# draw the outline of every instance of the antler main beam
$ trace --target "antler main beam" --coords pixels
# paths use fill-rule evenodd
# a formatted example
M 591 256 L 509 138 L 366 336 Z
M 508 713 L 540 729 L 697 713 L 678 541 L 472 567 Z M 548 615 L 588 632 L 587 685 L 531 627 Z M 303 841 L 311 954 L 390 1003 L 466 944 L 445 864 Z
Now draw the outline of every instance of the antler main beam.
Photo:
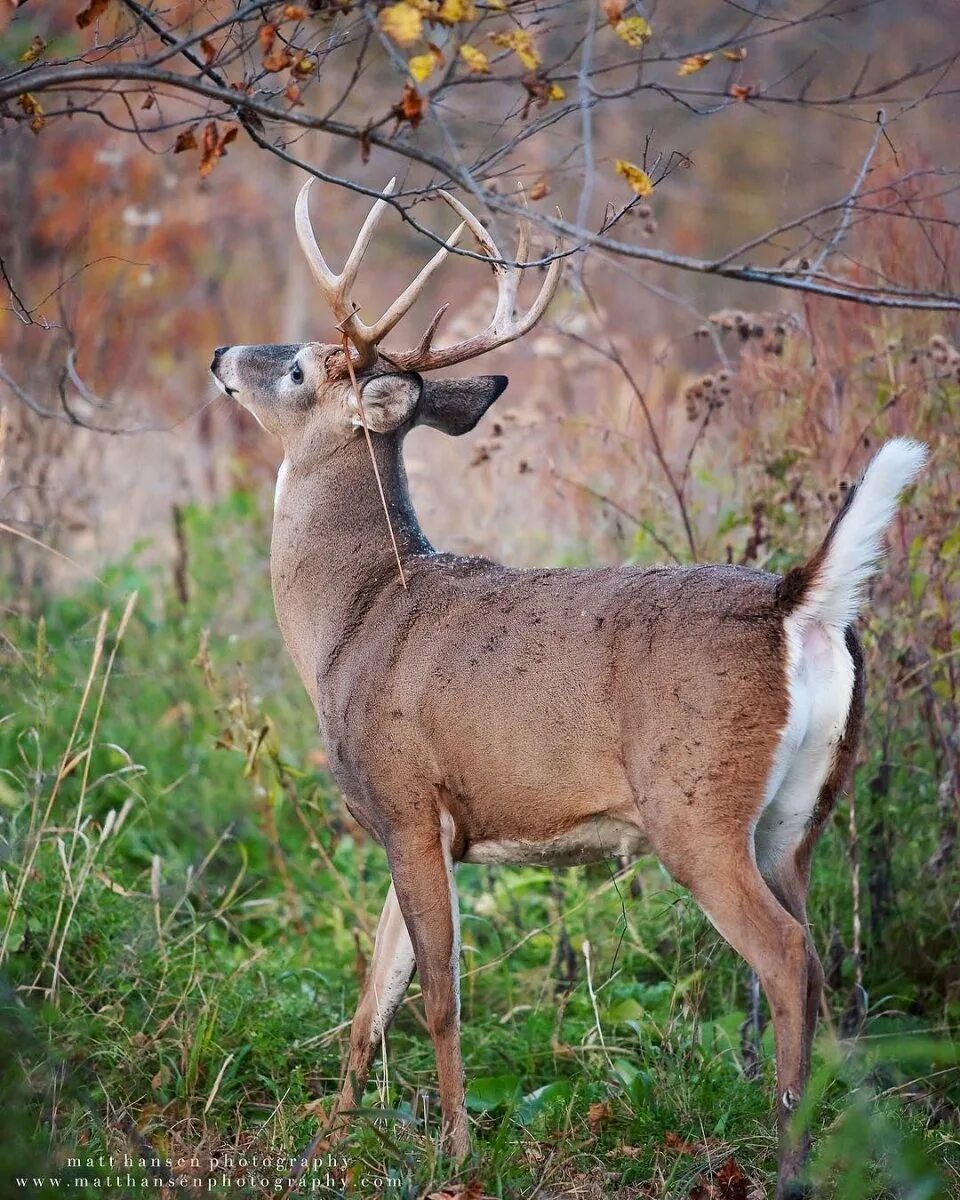
M 521 317 L 516 310 L 521 273 L 528 260 L 529 232 L 527 221 L 521 221 L 515 265 L 508 268 L 490 233 L 464 204 L 444 190 L 437 192 L 462 220 L 459 225 L 409 285 L 372 326 L 361 321 L 351 292 L 363 257 L 397 183 L 392 178 L 368 214 L 340 275 L 330 270 L 319 247 L 309 216 L 309 194 L 313 178 L 303 185 L 295 206 L 295 225 L 299 244 L 342 332 L 346 334 L 357 350 L 356 368 L 361 369 L 374 365 L 380 344 L 415 303 L 430 277 L 460 240 L 464 228 L 468 226 L 485 254 L 494 260 L 492 264 L 497 279 L 498 297 L 495 313 L 487 329 L 452 346 L 434 349 L 431 342 L 448 304 L 436 314 L 418 345 L 409 351 L 390 351 L 389 360 L 404 370 L 426 371 L 460 363 L 521 337 L 538 322 L 556 292 L 562 271 L 561 238 L 556 240 L 553 259 L 535 301 Z

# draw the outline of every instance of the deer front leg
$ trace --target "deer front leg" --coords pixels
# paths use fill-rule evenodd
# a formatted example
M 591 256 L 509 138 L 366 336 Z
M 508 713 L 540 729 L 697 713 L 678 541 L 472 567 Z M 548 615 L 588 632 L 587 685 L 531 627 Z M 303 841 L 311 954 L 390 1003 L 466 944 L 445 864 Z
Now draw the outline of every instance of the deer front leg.
M 465 1107 L 464 1077 L 459 1036 L 460 999 L 459 990 L 459 917 L 452 851 L 454 829 L 452 819 L 445 812 L 431 828 L 397 829 L 389 839 L 388 854 L 397 896 L 411 939 L 424 1000 L 427 1023 L 436 1056 L 445 1148 L 458 1160 L 468 1155 L 470 1144 Z
M 378 924 L 372 960 L 369 966 L 351 1028 L 349 1056 L 342 1088 L 323 1136 L 332 1143 L 340 1138 L 348 1129 L 348 1113 L 359 1105 L 373 1058 L 407 989 L 415 964 L 413 949 L 394 889 L 391 883 Z

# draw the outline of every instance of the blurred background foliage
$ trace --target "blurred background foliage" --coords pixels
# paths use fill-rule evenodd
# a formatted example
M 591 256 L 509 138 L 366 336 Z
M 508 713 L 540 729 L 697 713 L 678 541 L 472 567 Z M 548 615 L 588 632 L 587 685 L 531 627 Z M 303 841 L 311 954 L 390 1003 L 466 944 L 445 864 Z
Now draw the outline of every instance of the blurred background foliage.
M 329 779 L 310 709 L 278 640 L 269 593 L 268 544 L 275 449 L 241 411 L 212 398 L 205 371 L 214 344 L 331 336 L 289 235 L 299 173 L 238 138 L 203 176 L 201 147 L 156 153 L 108 120 L 56 119 L 48 101 L 45 124 L 0 132 L 0 251 L 12 296 L 0 319 L 0 364 L 9 377 L 2 415 L 3 628 L 0 634 L 0 1068 L 5 1096 L 0 1178 L 55 1176 L 74 1157 L 202 1157 L 287 1155 L 303 1148 L 334 1085 L 387 876 L 382 854 L 348 818 Z M 830 984 L 807 1113 L 816 1137 L 813 1172 L 827 1196 L 932 1198 L 960 1195 L 960 897 L 959 819 L 960 365 L 955 314 L 860 306 L 590 253 L 576 258 L 545 324 L 488 365 L 511 374 L 511 389 L 473 436 L 453 443 L 427 431 L 410 438 L 411 482 L 428 533 L 440 547 L 527 564 L 725 560 L 782 571 L 816 546 L 849 482 L 885 436 L 910 433 L 931 445 L 931 465 L 896 519 L 889 562 L 867 604 L 868 723 L 855 785 L 817 851 L 810 914 Z M 745 967 L 653 861 L 618 870 L 462 869 L 464 1051 L 481 1155 L 458 1174 L 435 1153 L 434 1067 L 415 986 L 366 1098 L 389 1109 L 386 1122 L 367 1121 L 320 1195 L 761 1197 L 775 1169 L 770 1036 Z M 590 219 L 631 196 L 615 159 L 686 156 L 625 219 L 637 241 L 709 258 L 847 190 L 875 133 L 875 112 L 859 104 L 729 104 L 706 116 L 653 88 L 607 104 L 593 131 Z M 852 278 L 955 293 L 954 96 L 926 80 L 886 96 L 888 138 L 880 138 L 835 267 Z M 797 72 L 815 52 L 821 96 L 861 64 L 891 80 L 945 54 L 956 31 L 950 4 L 841 6 L 842 18 L 760 43 L 738 66 L 759 81 Z M 578 109 L 528 142 L 516 171 L 541 209 L 577 212 L 583 180 L 583 127 Z M 64 55 L 92 45 L 72 6 L 27 5 L 3 34 L 4 60 L 18 64 L 36 36 Z M 318 166 L 377 188 L 396 167 L 387 151 L 308 132 L 296 152 Z M 736 6 L 690 2 L 647 18 L 677 67 Z M 433 284 L 424 312 L 452 298 L 451 336 L 486 319 L 492 293 L 465 260 Z M 393 297 L 412 275 L 428 244 L 395 221 L 363 278 Z M 514 5 L 516 21 L 559 54 L 588 8 Z M 314 217 L 337 251 L 353 239 L 361 201 L 332 187 Z M 405 77 L 384 49 L 355 101 L 400 93 Z M 479 87 L 458 117 L 462 145 L 512 129 L 487 120 Z M 316 75 L 333 96 L 349 77 L 349 56 Z M 802 253 L 807 230 L 773 239 L 782 259 Z M 234 1163 L 227 1194 L 264 1195 Z M 165 1168 L 144 1172 L 171 1195 L 188 1194 Z M 111 1194 L 107 1168 L 91 1167 L 89 1195 Z M 765 16 L 799 19 L 800 8 L 776 5 Z M 428 119 L 403 137 L 438 138 Z

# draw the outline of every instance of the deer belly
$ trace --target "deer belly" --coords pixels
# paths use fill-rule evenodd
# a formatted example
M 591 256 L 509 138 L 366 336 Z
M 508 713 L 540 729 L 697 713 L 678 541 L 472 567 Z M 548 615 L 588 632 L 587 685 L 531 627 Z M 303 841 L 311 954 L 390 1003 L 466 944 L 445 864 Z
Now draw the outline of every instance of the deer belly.
M 505 839 L 477 841 L 470 844 L 463 857 L 464 862 L 495 864 L 568 866 L 605 861 L 616 858 L 633 858 L 649 851 L 649 844 L 642 831 L 634 823 L 607 817 L 593 817 L 567 831 L 544 840 Z

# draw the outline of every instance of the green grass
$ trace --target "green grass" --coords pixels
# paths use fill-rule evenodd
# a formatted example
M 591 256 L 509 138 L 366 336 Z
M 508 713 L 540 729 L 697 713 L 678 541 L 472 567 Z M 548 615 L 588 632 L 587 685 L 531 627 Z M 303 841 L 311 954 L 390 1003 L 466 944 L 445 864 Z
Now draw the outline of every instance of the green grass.
M 240 1156 L 292 1156 L 308 1143 L 338 1080 L 349 1021 L 387 878 L 384 854 L 352 824 L 326 774 L 312 713 L 279 643 L 269 593 L 266 520 L 251 500 L 238 495 L 215 510 L 188 514 L 190 599 L 182 606 L 164 577 L 138 570 L 136 554 L 111 570 L 102 585 L 44 602 L 42 619 L 8 608 L 2 647 L 0 746 L 0 1060 L 5 1114 L 0 1163 L 6 1194 L 62 1195 L 56 1186 L 10 1187 L 18 1176 L 86 1178 L 70 1195 L 136 1195 L 147 1189 L 104 1181 L 139 1171 L 140 1156 L 203 1161 L 234 1156 L 219 1195 L 273 1195 L 272 1183 L 243 1184 Z M 365 1098 L 370 1110 L 334 1165 L 322 1164 L 307 1194 L 418 1197 L 456 1180 L 492 1196 L 686 1196 L 732 1155 L 758 1197 L 775 1173 L 770 1031 L 764 1034 L 761 1078 L 745 1076 L 740 1034 L 749 990 L 747 970 L 655 862 L 647 859 L 617 875 L 606 867 L 567 871 L 462 867 L 464 1048 L 477 1153 L 459 1171 L 438 1155 L 434 1065 L 415 985 L 391 1032 L 386 1070 L 378 1065 Z M 864 881 L 866 1024 L 859 1039 L 840 1040 L 825 1028 L 818 1043 L 810 1119 L 818 1142 L 813 1172 L 836 1197 L 945 1197 L 960 1194 L 960 1058 L 952 1035 L 959 1015 L 955 878 L 934 878 L 924 868 L 936 845 L 936 790 L 922 741 L 907 729 L 898 733 L 888 806 L 895 806 L 896 852 L 891 861 L 893 905 L 879 929 L 870 929 L 871 888 Z M 831 935 L 850 943 L 852 895 L 844 807 L 818 853 L 811 919 L 825 955 Z M 834 954 L 833 1025 L 842 1027 L 854 984 L 850 955 Z M 861 844 L 870 849 L 878 818 L 868 762 L 857 793 Z M 119 1168 L 95 1165 L 111 1154 Z

